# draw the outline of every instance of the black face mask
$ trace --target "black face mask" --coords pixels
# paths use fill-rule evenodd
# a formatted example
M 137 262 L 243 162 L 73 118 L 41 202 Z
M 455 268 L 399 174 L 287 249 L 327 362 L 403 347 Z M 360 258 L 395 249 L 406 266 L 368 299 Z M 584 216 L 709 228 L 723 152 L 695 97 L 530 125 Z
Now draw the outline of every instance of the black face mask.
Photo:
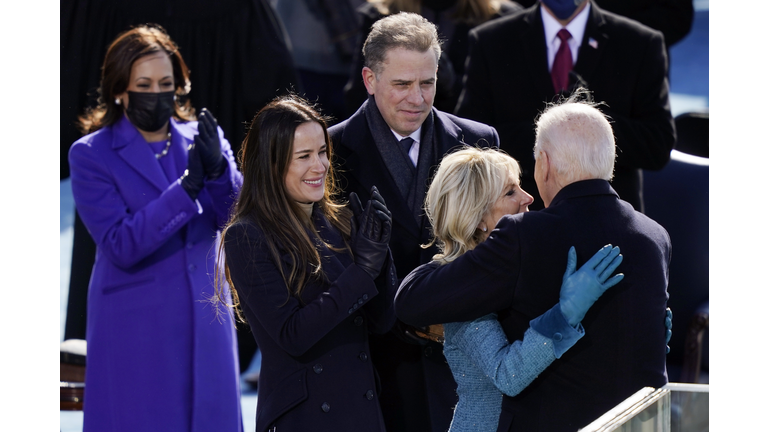
M 128 91 L 129 103 L 126 113 L 129 119 L 133 125 L 142 130 L 148 132 L 154 132 L 160 129 L 167 123 L 174 112 L 174 91 L 157 93 L 148 93 Z

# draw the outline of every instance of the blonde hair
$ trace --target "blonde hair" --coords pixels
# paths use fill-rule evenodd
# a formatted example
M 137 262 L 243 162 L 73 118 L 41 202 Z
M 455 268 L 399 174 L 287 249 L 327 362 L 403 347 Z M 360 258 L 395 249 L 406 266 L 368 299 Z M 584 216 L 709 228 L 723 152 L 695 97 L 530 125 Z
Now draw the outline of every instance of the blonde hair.
M 477 226 L 504 191 L 510 175 L 519 179 L 520 171 L 518 162 L 501 150 L 490 148 L 479 148 L 466 146 L 462 149 L 443 157 L 425 198 L 425 211 L 433 228 L 433 239 L 428 246 L 435 243 L 441 252 L 432 258 L 445 264 L 452 261 L 467 251 L 474 249 L 485 238 Z

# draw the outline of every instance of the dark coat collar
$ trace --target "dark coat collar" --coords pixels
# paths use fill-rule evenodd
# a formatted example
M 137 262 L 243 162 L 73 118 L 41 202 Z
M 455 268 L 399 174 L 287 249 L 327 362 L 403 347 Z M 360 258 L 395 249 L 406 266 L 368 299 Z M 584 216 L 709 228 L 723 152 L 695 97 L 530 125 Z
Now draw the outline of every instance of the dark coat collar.
M 589 179 L 575 182 L 565 186 L 557 193 L 548 207 L 549 208 L 553 207 L 569 199 L 573 198 L 598 195 L 613 195 L 618 199 L 619 197 L 608 181 L 600 179 Z
M 438 143 L 460 141 L 462 137 L 461 128 L 444 113 L 433 107 L 432 112 L 434 120 L 436 138 Z M 369 102 L 369 98 L 360 107 L 345 123 L 343 135 L 372 137 L 366 121 L 365 112 Z M 367 153 L 369 144 L 365 139 L 348 139 L 344 141 L 344 146 L 352 152 L 358 152 Z
M 337 145 L 343 146 L 347 152 L 344 163 L 348 169 L 354 171 L 359 182 L 364 186 L 376 185 L 381 190 L 398 191 L 397 187 L 377 151 L 372 151 L 373 145 L 373 137 L 367 122 L 365 113 L 370 100 L 366 100 L 357 111 L 351 117 L 341 124 L 333 127 L 339 129 L 341 135 L 337 141 Z M 440 159 L 456 142 L 463 141 L 463 135 L 461 127 L 451 120 L 449 115 L 442 112 L 433 107 L 432 112 L 434 123 L 434 137 L 436 144 L 435 160 L 431 166 L 431 170 L 435 169 Z M 415 237 L 420 237 L 422 228 L 414 218 L 404 199 L 386 203 L 393 216 L 405 229 Z

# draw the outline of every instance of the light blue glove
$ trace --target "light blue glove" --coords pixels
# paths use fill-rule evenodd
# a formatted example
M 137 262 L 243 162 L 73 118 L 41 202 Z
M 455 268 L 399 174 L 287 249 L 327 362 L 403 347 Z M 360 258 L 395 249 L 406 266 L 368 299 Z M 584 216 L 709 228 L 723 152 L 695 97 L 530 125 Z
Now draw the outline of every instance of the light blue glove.
M 569 251 L 566 271 L 564 275 L 560 293 L 560 308 L 563 315 L 571 326 L 577 326 L 582 320 L 589 309 L 605 291 L 623 279 L 624 274 L 618 274 L 608 279 L 623 260 L 619 247 L 614 247 L 606 245 L 592 257 L 576 272 L 577 258 L 575 248 L 571 247 Z
M 665 332 L 666 340 L 666 353 L 668 354 L 670 351 L 669 342 L 671 338 L 672 333 L 671 328 L 672 330 L 672 312 L 670 308 L 666 308 L 666 315 L 665 320 L 666 334 Z

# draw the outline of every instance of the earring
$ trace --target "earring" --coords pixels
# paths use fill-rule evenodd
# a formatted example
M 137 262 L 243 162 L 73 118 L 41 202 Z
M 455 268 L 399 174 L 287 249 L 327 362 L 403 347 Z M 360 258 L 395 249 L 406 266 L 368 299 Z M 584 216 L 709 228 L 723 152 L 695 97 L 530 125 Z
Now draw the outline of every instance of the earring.
M 483 227 L 482 231 L 485 232 L 487 232 L 487 227 Z
M 115 98 L 115 104 L 117 105 L 121 105 L 121 100 L 119 98 Z

